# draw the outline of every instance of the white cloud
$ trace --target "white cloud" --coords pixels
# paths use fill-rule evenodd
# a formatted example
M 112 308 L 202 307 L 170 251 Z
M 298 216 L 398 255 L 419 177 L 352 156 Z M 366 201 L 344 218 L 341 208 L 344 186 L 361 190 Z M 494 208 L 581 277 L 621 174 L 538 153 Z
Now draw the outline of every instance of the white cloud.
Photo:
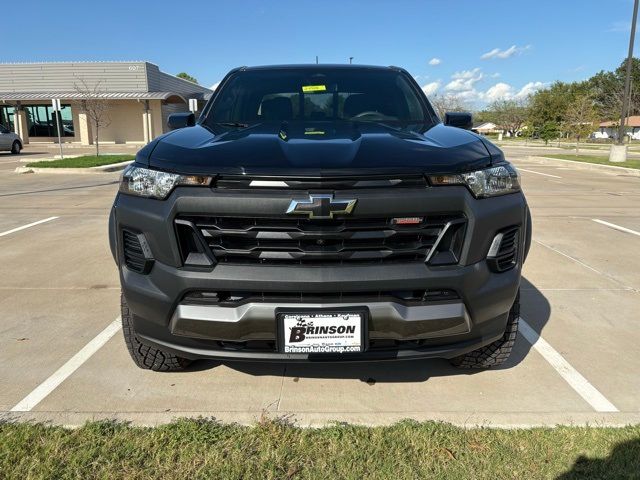
M 456 92 L 465 92 L 473 90 L 476 83 L 482 80 L 484 76 L 479 68 L 473 68 L 475 69 L 457 72 L 452 75 L 452 80 L 445 86 L 445 90 Z
M 506 59 L 511 57 L 515 55 L 518 55 L 532 47 L 528 45 L 520 47 L 513 45 L 504 51 L 499 48 L 495 48 L 483 54 L 480 58 L 484 60 L 493 59 Z
M 210 87 L 209 87 L 210 89 L 215 91 L 215 89 L 219 86 L 221 82 L 217 82 L 215 83 Z
M 434 66 L 440 65 L 442 62 L 440 58 L 434 57 L 429 62 L 428 61 L 429 65 Z
M 499 82 L 491 87 L 485 92 L 481 95 L 482 99 L 488 102 L 492 102 L 496 100 L 511 98 L 513 95 L 513 87 L 508 84 L 503 82 Z
M 445 94 L 453 96 L 462 101 L 469 104 L 480 103 L 490 103 L 497 100 L 524 99 L 538 90 L 546 88 L 547 84 L 539 81 L 532 81 L 527 83 L 519 89 L 506 82 L 497 82 L 485 89 L 480 87 L 482 81 L 486 79 L 499 77 L 500 75 L 496 73 L 489 75 L 485 75 L 479 67 L 474 69 L 458 71 L 452 75 L 450 80 L 443 88 Z M 423 90 L 428 94 L 432 94 L 440 89 L 440 81 L 427 84 L 423 86 Z
M 538 81 L 536 82 L 530 82 L 526 84 L 516 93 L 515 98 L 525 98 L 539 90 L 543 89 L 548 85 L 542 82 Z
M 427 96 L 433 95 L 440 87 L 441 83 L 438 79 L 438 81 L 431 82 L 426 84 L 422 87 L 422 89 Z
M 518 90 L 515 89 L 512 85 L 502 82 L 497 83 L 489 88 L 484 92 L 479 92 L 478 99 L 488 103 L 498 100 L 507 100 L 514 99 L 519 100 L 524 99 L 537 91 L 546 87 L 545 83 L 537 81 L 538 82 L 529 82 Z

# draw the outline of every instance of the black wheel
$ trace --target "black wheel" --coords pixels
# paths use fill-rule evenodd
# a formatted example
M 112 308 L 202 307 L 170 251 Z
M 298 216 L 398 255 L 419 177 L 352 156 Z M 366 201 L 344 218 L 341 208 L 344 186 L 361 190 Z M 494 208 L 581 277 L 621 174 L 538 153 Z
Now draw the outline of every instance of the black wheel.
M 490 344 L 461 356 L 451 359 L 451 362 L 454 366 L 462 368 L 490 368 L 501 364 L 507 360 L 510 355 L 517 336 L 520 307 L 519 297 L 521 297 L 519 291 L 513 305 L 510 311 L 505 331 L 502 337 L 498 340 Z
M 16 140 L 17 141 L 14 141 L 12 145 L 11 152 L 13 154 L 19 154 L 22 148 L 20 142 Z
M 157 371 L 181 371 L 189 365 L 191 361 L 153 347 L 141 343 L 136 333 L 133 325 L 132 316 L 123 294 L 121 294 L 121 316 L 124 338 L 128 351 L 134 362 L 139 368 Z

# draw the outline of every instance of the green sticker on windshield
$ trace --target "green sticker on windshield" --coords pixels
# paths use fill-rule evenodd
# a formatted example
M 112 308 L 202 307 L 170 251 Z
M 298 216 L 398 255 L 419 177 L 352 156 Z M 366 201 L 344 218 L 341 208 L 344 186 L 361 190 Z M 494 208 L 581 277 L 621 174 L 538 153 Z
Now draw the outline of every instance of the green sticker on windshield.
M 305 85 L 307 86 L 302 86 L 302 91 L 305 93 L 322 92 L 326 91 L 326 86 L 324 85 Z

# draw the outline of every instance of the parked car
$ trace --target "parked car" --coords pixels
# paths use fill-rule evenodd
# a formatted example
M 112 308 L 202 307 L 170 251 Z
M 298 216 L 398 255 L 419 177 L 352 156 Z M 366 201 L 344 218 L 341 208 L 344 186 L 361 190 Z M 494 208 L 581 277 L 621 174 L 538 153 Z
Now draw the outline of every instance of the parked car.
M 19 154 L 22 149 L 22 141 L 19 135 L 11 131 L 3 125 L 0 125 L 0 151 L 9 151 L 14 154 Z
M 597 132 L 593 132 L 590 136 L 591 139 L 609 139 L 610 137 L 608 133 L 607 132 L 595 131 Z
M 490 141 L 469 131 L 473 123 L 469 113 L 447 113 L 443 125 L 420 87 L 406 71 L 395 67 L 329 66 L 316 65 L 239 68 L 228 73 L 197 121 L 192 113 L 173 113 L 167 122 L 175 130 L 155 139 L 137 154 L 135 162 L 124 171 L 109 220 L 110 247 L 120 272 L 123 333 L 131 358 L 141 369 L 178 370 L 199 358 L 265 361 L 351 361 L 445 357 L 461 368 L 489 367 L 503 363 L 512 351 L 518 327 L 520 272 L 531 242 L 531 219 L 516 169 Z

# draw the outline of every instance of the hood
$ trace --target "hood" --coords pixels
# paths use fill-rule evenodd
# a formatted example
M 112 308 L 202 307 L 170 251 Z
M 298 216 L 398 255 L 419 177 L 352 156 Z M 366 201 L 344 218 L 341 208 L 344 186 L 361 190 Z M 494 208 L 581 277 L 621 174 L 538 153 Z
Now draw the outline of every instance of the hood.
M 187 174 L 210 174 L 286 175 L 307 176 L 397 173 L 454 173 L 486 167 L 491 164 L 492 156 L 487 146 L 478 136 L 467 131 L 438 124 L 421 132 L 403 131 L 377 123 L 344 122 L 310 122 L 260 123 L 247 128 L 213 130 L 200 125 L 174 131 L 158 139 L 139 155 L 138 161 L 154 168 Z

